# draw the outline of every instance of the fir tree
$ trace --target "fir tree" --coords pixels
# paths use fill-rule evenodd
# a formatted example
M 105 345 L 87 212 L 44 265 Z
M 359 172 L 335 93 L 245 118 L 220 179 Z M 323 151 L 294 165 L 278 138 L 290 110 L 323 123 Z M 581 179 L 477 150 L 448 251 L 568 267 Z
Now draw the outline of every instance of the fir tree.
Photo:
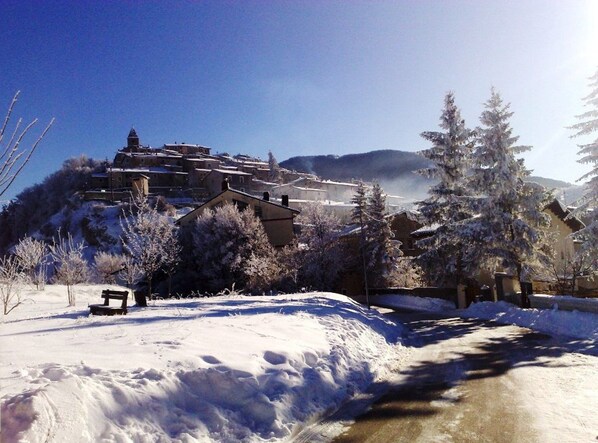
M 380 185 L 375 183 L 368 201 L 367 208 L 366 233 L 367 242 L 366 249 L 367 262 L 368 267 L 372 272 L 372 282 L 378 286 L 385 286 L 387 276 L 389 275 L 396 258 L 400 253 L 398 246 L 398 242 L 393 240 L 394 235 L 387 217 L 386 204 L 386 198 Z
M 422 132 L 421 136 L 432 143 L 432 147 L 419 153 L 432 161 L 432 167 L 418 171 L 421 175 L 438 180 L 437 184 L 429 188 L 428 198 L 418 203 L 425 225 L 437 227 L 433 235 L 418 242 L 418 245 L 425 250 L 418 258 L 418 262 L 437 283 L 443 283 L 455 279 L 457 285 L 462 281 L 464 274 L 469 274 L 470 267 L 464 266 L 462 237 L 460 232 L 461 222 L 473 216 L 469 203 L 468 173 L 473 142 L 473 131 L 467 129 L 459 109 L 455 104 L 454 94 L 450 91 L 445 98 L 443 111 L 440 118 L 440 126 L 445 132 L 431 131 Z
M 269 180 L 275 183 L 280 183 L 282 180 L 281 168 L 278 163 L 276 159 L 271 151 L 268 152 L 269 174 Z
M 598 145 L 598 137 L 593 142 L 578 145 L 579 149 L 578 153 L 581 157 L 578 162 L 590 165 L 590 171 L 583 175 L 579 180 L 589 179 L 583 196 L 579 202 L 578 208 L 574 211 L 573 215 L 578 215 L 586 212 L 589 223 L 585 228 L 575 233 L 575 237 L 583 242 L 579 252 L 580 258 L 584 257 L 589 260 L 594 270 L 598 270 Z M 590 79 L 591 93 L 584 98 L 585 105 L 592 109 L 576 117 L 581 121 L 570 128 L 576 131 L 573 137 L 584 136 L 598 132 L 598 70 Z
M 358 223 L 363 227 L 365 220 L 365 216 L 367 209 L 367 191 L 364 183 L 360 181 L 358 184 L 355 194 L 350 201 L 354 206 L 351 213 L 351 218 L 353 222 Z
M 369 308 L 370 305 L 369 300 L 369 293 L 368 270 L 366 255 L 366 250 L 367 236 L 365 228 L 367 213 L 367 192 L 364 183 L 360 181 L 356 190 L 356 192 L 351 201 L 354 206 L 351 213 L 351 218 L 353 222 L 359 224 L 360 232 L 359 248 L 363 274 L 366 300 Z
M 509 104 L 504 104 L 499 94 L 493 88 L 480 119 L 483 126 L 477 129 L 477 143 L 473 151 L 472 186 L 478 195 L 473 201 L 478 215 L 465 221 L 465 229 L 461 231 L 474 247 L 469 248 L 463 260 L 469 263 L 477 263 L 493 271 L 497 265 L 508 271 L 515 272 L 520 282 L 527 280 L 527 276 L 539 264 L 546 264 L 550 259 L 543 248 L 546 244 L 546 234 L 544 229 L 549 223 L 548 217 L 542 212 L 548 195 L 541 186 L 523 181 L 531 173 L 525 167 L 522 159 L 516 159 L 516 155 L 529 150 L 529 146 L 516 145 L 519 137 L 513 135 L 509 121 L 512 115 Z M 527 303 L 525 285 L 522 284 L 522 303 Z

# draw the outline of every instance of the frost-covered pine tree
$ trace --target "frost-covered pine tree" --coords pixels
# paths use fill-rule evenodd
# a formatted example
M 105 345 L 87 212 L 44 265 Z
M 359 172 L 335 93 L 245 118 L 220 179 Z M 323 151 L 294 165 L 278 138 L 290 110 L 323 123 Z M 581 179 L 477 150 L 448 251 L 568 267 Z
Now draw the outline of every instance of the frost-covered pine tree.
M 393 240 L 394 237 L 387 214 L 386 205 L 386 198 L 380 185 L 376 182 L 373 186 L 367 203 L 366 232 L 367 243 L 366 248 L 367 265 L 371 271 L 372 279 L 372 283 L 377 286 L 386 286 L 386 281 L 396 260 L 401 253 L 399 249 L 400 242 Z
M 479 263 L 481 267 L 494 271 L 497 266 L 516 274 L 520 282 L 528 281 L 528 275 L 539 264 L 547 264 L 550 259 L 543 248 L 546 244 L 546 233 L 544 229 L 549 223 L 548 217 L 542 212 L 548 196 L 543 187 L 532 183 L 526 183 L 525 179 L 531 173 L 525 167 L 522 159 L 515 156 L 532 148 L 516 144 L 519 137 L 514 135 L 509 121 L 512 115 L 509 104 L 504 104 L 499 94 L 493 89 L 480 118 L 482 126 L 476 129 L 477 137 L 472 157 L 472 186 L 477 195 L 474 201 L 478 215 L 468 220 L 462 233 L 471 244 L 463 260 L 469 263 Z M 522 285 L 522 303 L 527 303 L 525 285 Z
M 354 223 L 358 223 L 362 227 L 365 223 L 367 208 L 367 190 L 364 183 L 360 181 L 358 182 L 356 191 L 350 202 L 354 205 L 354 206 L 351 212 L 351 218 Z
M 368 269 L 368 261 L 366 256 L 367 242 L 366 224 L 367 214 L 367 190 L 363 182 L 359 181 L 356 192 L 350 201 L 354 206 L 351 213 L 351 218 L 353 222 L 359 225 L 360 230 L 359 249 L 364 280 L 365 294 L 369 308 L 369 292 Z
M 425 225 L 437 227 L 432 235 L 419 241 L 417 245 L 425 250 L 418 258 L 418 262 L 435 283 L 444 284 L 448 283 L 459 284 L 469 272 L 463 261 L 463 241 L 460 229 L 463 221 L 473 216 L 469 202 L 470 190 L 468 186 L 468 176 L 474 133 L 466 126 L 459 109 L 455 104 L 454 94 L 450 91 L 445 97 L 443 110 L 440 119 L 440 126 L 444 131 L 426 131 L 420 135 L 432 143 L 432 147 L 419 153 L 432 162 L 432 166 L 417 172 L 438 182 L 428 189 L 429 197 L 417 204 Z
M 269 174 L 269 180 L 275 183 L 279 183 L 282 181 L 282 177 L 281 168 L 272 152 L 270 151 L 268 152 Z
M 598 270 L 598 136 L 594 141 L 586 144 L 580 144 L 578 153 L 581 157 L 578 162 L 590 165 L 590 171 L 583 175 L 579 180 L 589 180 L 585 187 L 584 195 L 578 203 L 578 207 L 572 215 L 586 214 L 589 221 L 588 225 L 582 230 L 573 235 L 583 242 L 579 252 L 580 257 L 589 262 L 594 270 Z M 577 132 L 572 137 L 579 137 L 598 132 L 598 70 L 590 79 L 590 85 L 592 89 L 589 95 L 584 98 L 585 104 L 591 109 L 576 117 L 581 121 L 570 128 Z

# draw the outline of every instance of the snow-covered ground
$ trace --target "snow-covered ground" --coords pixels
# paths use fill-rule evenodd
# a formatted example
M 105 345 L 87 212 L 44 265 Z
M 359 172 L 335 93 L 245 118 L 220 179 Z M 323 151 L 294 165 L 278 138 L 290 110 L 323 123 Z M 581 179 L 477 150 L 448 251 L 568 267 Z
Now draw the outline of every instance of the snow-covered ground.
M 384 295 L 376 295 L 373 299 L 377 305 L 391 308 L 412 309 L 410 310 L 433 312 L 441 312 L 455 309 L 455 304 L 449 301 L 441 299 L 429 297 L 421 297 L 408 295 L 390 294 L 386 294 Z
M 520 309 L 512 304 L 500 301 L 502 302 L 484 302 L 471 304 L 467 309 L 460 312 L 461 317 L 474 317 L 498 322 L 504 324 L 513 324 L 546 333 L 555 336 L 564 336 L 590 340 L 598 342 L 598 314 L 575 311 L 563 311 L 555 309 Z
M 2 442 L 20 441 L 82 442 L 103 441 L 123 442 L 138 441 L 285 441 L 310 423 L 337 408 L 355 394 L 364 390 L 374 381 L 385 376 L 406 351 L 401 344 L 402 327 L 338 294 L 318 293 L 269 297 L 247 297 L 235 296 L 204 299 L 155 301 L 147 309 L 131 308 L 126 316 L 102 317 L 88 315 L 87 303 L 101 303 L 99 295 L 105 286 L 77 286 L 77 308 L 66 308 L 66 289 L 62 286 L 48 286 L 44 292 L 28 291 L 28 302 L 1 320 L 0 377 L 2 385 Z
M 66 287 L 55 285 L 42 292 L 28 291 L 28 301 L 1 320 L 0 374 L 2 402 L 1 441 L 95 442 L 215 441 L 234 442 L 287 441 L 314 422 L 342 406 L 344 402 L 367 389 L 374 381 L 396 377 L 391 371 L 406 368 L 409 361 L 417 357 L 433 363 L 437 351 L 431 348 L 412 349 L 403 346 L 404 327 L 373 310 L 368 310 L 339 294 L 319 293 L 252 297 L 234 296 L 199 299 L 154 301 L 148 309 L 131 308 L 127 316 L 89 317 L 87 303 L 99 303 L 102 286 L 77 286 L 78 307 L 66 308 Z M 518 365 L 510 371 L 521 402 L 534 416 L 534 428 L 551 442 L 550 435 L 586 437 L 592 433 L 597 397 L 593 387 L 598 380 L 596 357 L 571 351 L 556 355 L 548 354 L 533 365 Z M 478 303 L 461 312 L 443 300 L 406 296 L 385 296 L 385 304 L 517 324 L 555 335 L 580 337 L 575 346 L 598 341 L 598 315 L 554 310 L 522 310 L 506 303 Z M 471 334 L 454 338 L 468 352 L 480 345 L 480 335 Z M 494 340 L 518 331 L 479 329 Z
M 558 303 L 564 300 L 574 300 L 579 303 L 598 305 L 598 299 L 583 299 L 568 297 L 539 295 L 535 297 L 542 297 L 553 300 L 554 309 L 522 309 L 512 304 L 504 302 L 483 302 L 471 304 L 467 309 L 455 311 L 457 316 L 491 320 L 504 324 L 512 324 L 543 332 L 555 336 L 564 336 L 590 340 L 598 342 L 598 314 L 587 312 L 558 310 Z M 442 299 L 404 295 L 375 295 L 375 304 L 386 307 L 408 309 L 416 311 L 439 312 L 449 312 L 455 309 L 455 305 L 451 302 Z

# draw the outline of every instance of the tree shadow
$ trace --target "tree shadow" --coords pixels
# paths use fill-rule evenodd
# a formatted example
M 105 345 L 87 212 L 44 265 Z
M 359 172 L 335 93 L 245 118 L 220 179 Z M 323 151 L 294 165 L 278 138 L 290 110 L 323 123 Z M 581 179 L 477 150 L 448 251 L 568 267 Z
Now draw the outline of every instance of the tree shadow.
M 430 313 L 389 313 L 389 317 L 400 320 L 411 330 L 405 339 L 406 344 L 418 348 L 434 345 L 444 346 L 443 342 L 455 338 L 460 338 L 484 328 L 499 329 L 498 333 L 489 336 L 483 335 L 471 341 L 471 347 L 456 346 L 453 352 L 447 342 L 446 354 L 437 360 L 424 360 L 398 371 L 400 381 L 395 383 L 381 382 L 371 388 L 376 392 L 384 392 L 369 411 L 358 417 L 357 421 L 380 425 L 390 419 L 414 427 L 423 425 L 416 419 L 443 413 L 442 405 L 447 403 L 447 390 L 471 381 L 500 377 L 517 368 L 533 366 L 550 368 L 563 367 L 575 368 L 576 364 L 559 362 L 558 357 L 575 352 L 598 357 L 596 345 L 593 341 L 551 336 L 523 328 L 511 328 L 507 325 L 475 319 L 465 319 Z M 366 426 L 339 436 L 335 441 L 342 442 L 357 442 L 369 437 L 362 429 L 372 429 Z M 328 420 L 347 420 L 351 418 L 351 413 L 340 411 Z M 468 398 L 449 398 L 452 405 L 467 402 Z

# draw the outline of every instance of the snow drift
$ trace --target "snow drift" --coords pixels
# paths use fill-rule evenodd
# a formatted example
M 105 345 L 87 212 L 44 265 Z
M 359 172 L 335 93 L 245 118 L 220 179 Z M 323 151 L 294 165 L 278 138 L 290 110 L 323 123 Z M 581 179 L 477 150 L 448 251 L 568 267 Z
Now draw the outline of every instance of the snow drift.
M 404 349 L 400 346 L 401 326 L 336 294 L 318 293 L 269 297 L 224 297 L 208 299 L 158 301 L 147 309 L 132 308 L 127 316 L 107 317 L 89 317 L 85 307 L 64 308 L 66 298 L 61 287 L 51 286 L 44 293 L 31 293 L 34 301 L 4 319 L 0 354 L 3 385 L 2 412 L 2 441 L 79 441 L 186 441 L 269 441 L 286 440 L 308 423 L 337 408 L 349 398 L 386 373 Z M 102 288 L 90 286 L 78 291 L 79 303 L 96 302 Z

